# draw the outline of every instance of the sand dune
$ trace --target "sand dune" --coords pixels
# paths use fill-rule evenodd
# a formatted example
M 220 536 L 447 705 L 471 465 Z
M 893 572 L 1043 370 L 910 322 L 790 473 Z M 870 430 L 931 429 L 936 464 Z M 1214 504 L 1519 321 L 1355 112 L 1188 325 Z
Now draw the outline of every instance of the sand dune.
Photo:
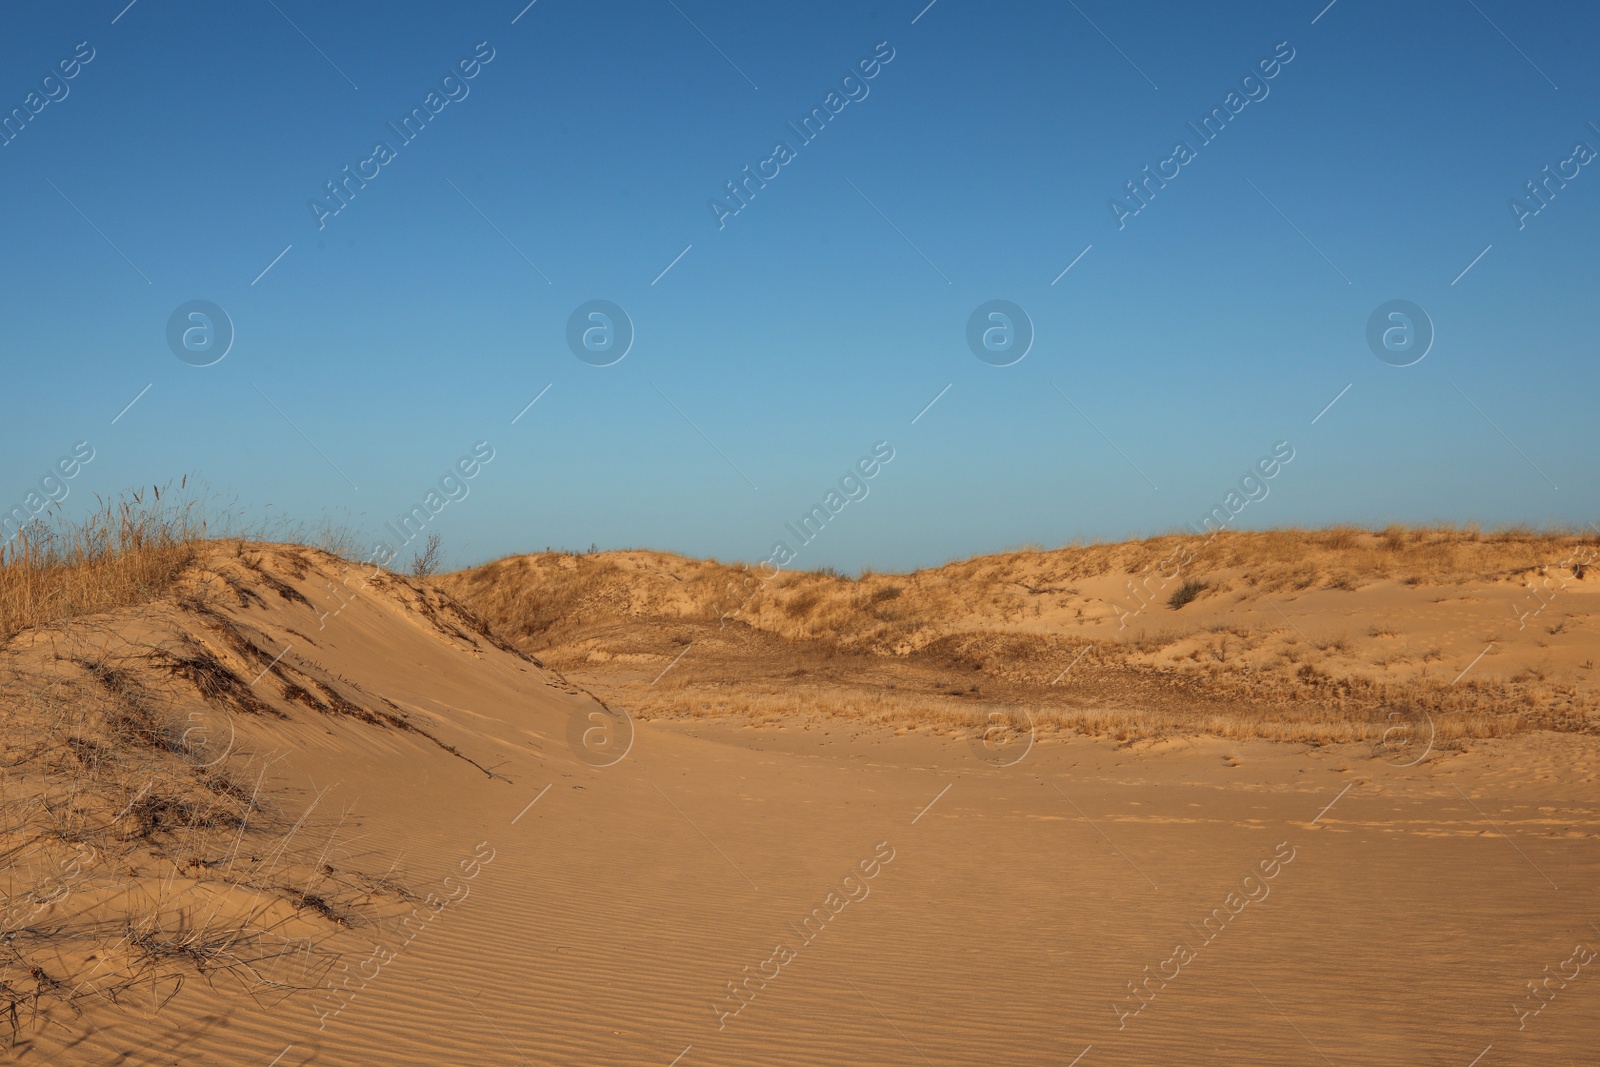
M 501 631 L 597 691 L 669 714 L 792 709 L 797 697 L 815 709 L 918 723 L 932 714 L 980 720 L 992 705 L 1025 707 L 1048 724 L 1138 738 L 1199 728 L 1225 736 L 1331 741 L 1379 737 L 1396 709 L 1430 717 L 1441 743 L 1539 728 L 1587 730 L 1600 707 L 1600 676 L 1595 672 L 1600 596 L 1592 537 L 1396 528 L 1385 531 L 1277 531 L 1183 537 L 983 557 L 907 575 L 778 574 L 648 552 L 517 556 L 446 578 L 443 584 Z M 1175 609 L 1169 601 L 1188 581 L 1199 585 L 1195 598 Z M 695 652 L 656 678 L 691 643 Z
M 1203 574 L 1208 590 L 1180 609 L 1150 607 L 1142 634 L 1097 611 L 1159 546 L 1016 555 L 906 576 L 787 576 L 725 627 L 727 567 L 647 553 L 526 557 L 423 585 L 304 548 L 209 544 L 169 598 L 20 635 L 5 648 L 6 984 L 16 1061 L 46 1064 L 612 1064 L 1303 1063 L 1444 1064 L 1593 1061 L 1600 994 L 1584 952 L 1599 944 L 1600 764 L 1588 667 L 1593 576 L 1575 576 L 1522 631 L 1506 606 L 1548 544 L 1491 542 L 1414 582 L 1357 566 L 1367 534 L 1344 557 L 1235 560 Z M 1189 655 L 1229 639 L 1223 659 Z M 1493 631 L 1500 639 L 1453 685 Z

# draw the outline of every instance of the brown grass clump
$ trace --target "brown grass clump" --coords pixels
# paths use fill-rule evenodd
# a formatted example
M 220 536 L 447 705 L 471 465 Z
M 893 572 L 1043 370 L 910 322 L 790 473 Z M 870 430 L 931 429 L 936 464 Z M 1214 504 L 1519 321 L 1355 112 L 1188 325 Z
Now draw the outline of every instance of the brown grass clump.
M 132 492 L 119 500 L 101 502 L 96 511 L 80 522 L 52 527 L 38 521 L 22 529 L 12 542 L 0 548 L 0 644 L 24 630 L 58 623 L 73 617 L 103 612 L 146 602 L 166 592 L 196 557 L 197 545 L 207 532 L 194 501 L 175 500 L 170 484 L 164 501 L 161 487 Z M 177 487 L 180 495 L 187 485 L 187 478 Z
M 1188 579 L 1172 594 L 1168 601 L 1170 607 L 1177 611 L 1194 600 L 1208 587 L 1208 583 L 1193 579 Z

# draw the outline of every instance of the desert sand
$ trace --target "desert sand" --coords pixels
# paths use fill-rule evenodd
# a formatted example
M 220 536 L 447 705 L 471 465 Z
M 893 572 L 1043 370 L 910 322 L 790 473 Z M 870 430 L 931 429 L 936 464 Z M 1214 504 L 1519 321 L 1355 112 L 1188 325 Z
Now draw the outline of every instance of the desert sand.
M 1600 781 L 1594 677 L 1595 574 L 1561 563 L 1579 539 L 1466 540 L 1348 532 L 1315 550 L 1250 534 L 1221 544 L 1198 597 L 1175 609 L 1165 588 L 1131 619 L 1126 583 L 1170 549 L 1162 542 L 991 557 L 907 576 L 786 575 L 747 601 L 726 591 L 734 568 L 655 553 L 536 554 L 426 583 L 362 568 L 311 548 L 211 542 L 159 600 L 22 631 L 4 647 L 5 973 L 9 1058 L 31 1064 L 973 1064 L 1590 1064 L 1600 1043 Z M 1528 584 L 1556 574 L 1536 606 Z

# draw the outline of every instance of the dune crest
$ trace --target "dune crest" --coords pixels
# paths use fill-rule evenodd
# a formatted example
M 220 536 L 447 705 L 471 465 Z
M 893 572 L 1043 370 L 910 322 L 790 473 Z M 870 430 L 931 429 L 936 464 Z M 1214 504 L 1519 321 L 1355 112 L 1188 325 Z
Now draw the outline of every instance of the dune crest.
M 5 994 L 18 1047 L 65 1056 L 61 1025 L 80 1011 L 93 1021 L 109 1002 L 142 1005 L 153 1035 L 203 1004 L 180 993 L 208 984 L 265 1005 L 321 994 L 323 1011 L 345 991 L 336 963 L 415 911 L 423 896 L 403 869 L 405 795 L 419 778 L 515 801 L 515 786 L 586 697 L 532 659 L 499 641 L 449 597 L 403 578 L 307 548 L 239 542 L 204 543 L 169 595 L 153 603 L 21 633 L 0 653 L 7 718 L 5 729 Z
M 751 585 L 744 568 L 645 551 L 517 556 L 443 578 L 440 584 L 491 622 L 495 629 L 602 695 L 660 714 L 692 715 L 741 707 L 761 715 L 792 708 L 799 693 L 814 710 L 904 722 L 983 719 L 993 707 L 1023 707 L 1049 725 L 1140 738 L 1175 732 L 1325 742 L 1379 738 L 1396 714 L 1427 717 L 1446 744 L 1531 729 L 1594 730 L 1600 713 L 1598 548 L 1592 536 L 1396 528 L 1235 532 L 985 556 L 908 574 L 789 572 Z

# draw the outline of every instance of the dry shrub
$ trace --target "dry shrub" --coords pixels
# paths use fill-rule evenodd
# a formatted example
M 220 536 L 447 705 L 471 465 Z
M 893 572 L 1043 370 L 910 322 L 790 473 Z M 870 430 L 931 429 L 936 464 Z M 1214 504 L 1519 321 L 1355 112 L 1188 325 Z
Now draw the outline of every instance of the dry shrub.
M 1168 603 L 1171 608 L 1178 610 L 1195 599 L 1208 587 L 1208 583 L 1194 579 L 1188 579 L 1169 598 Z
M 1335 551 L 1342 551 L 1357 547 L 1362 531 L 1354 527 L 1348 526 L 1335 526 L 1323 532 L 1320 541 L 1320 546 L 1325 549 Z
M 784 613 L 792 618 L 801 619 L 807 617 L 822 600 L 822 593 L 816 590 L 805 590 L 785 600 L 782 606 Z

